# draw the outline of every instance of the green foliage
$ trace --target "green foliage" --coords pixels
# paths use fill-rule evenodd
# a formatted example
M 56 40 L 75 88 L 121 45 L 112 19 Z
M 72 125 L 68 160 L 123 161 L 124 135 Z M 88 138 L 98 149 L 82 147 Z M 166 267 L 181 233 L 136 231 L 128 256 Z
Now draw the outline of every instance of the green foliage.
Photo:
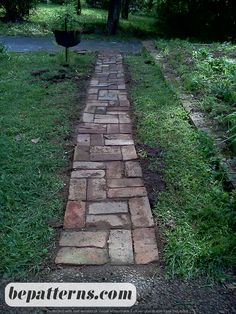
M 51 19 L 53 20 L 52 25 L 52 29 L 64 30 L 65 28 L 65 18 L 67 21 L 67 28 L 68 30 L 72 30 L 79 29 L 80 27 L 80 20 L 78 15 L 77 14 L 75 6 L 72 4 L 66 4 L 68 5 L 63 5 L 62 9 L 59 11 L 55 12 L 54 17 Z
M 163 31 L 171 36 L 194 37 L 203 38 L 207 39 L 207 38 L 223 40 L 228 39 L 236 39 L 236 22 L 235 15 L 236 7 L 235 0 L 162 0 L 157 0 L 157 12 L 159 24 Z
M 173 90 L 164 79 L 159 67 L 143 56 L 128 56 L 127 60 L 134 83 L 131 89 L 131 93 L 137 126 L 137 139 L 139 143 L 143 143 L 153 147 L 160 146 L 162 150 L 163 178 L 166 186 L 166 190 L 157 195 L 155 214 L 162 222 L 165 237 L 164 259 L 169 274 L 190 277 L 204 275 L 219 279 L 224 278 L 224 271 L 235 264 L 235 257 L 236 239 L 234 231 L 236 191 L 231 192 L 225 192 L 222 183 L 224 174 L 215 167 L 216 161 L 215 148 L 211 139 L 204 134 L 198 132 L 190 126 L 186 113 Z M 149 162 L 151 163 L 160 161 L 160 155 L 152 158 Z M 170 47 L 165 47 L 166 52 Z
M 19 20 L 21 20 L 29 15 L 29 10 L 39 1 L 37 0 L 0 0 L 0 9 L 1 7 L 3 8 L 5 12 L 5 16 L 4 18 L 8 23 L 8 21 L 15 22 Z
M 25 276 L 42 270 L 54 247 L 55 230 L 47 223 L 51 219 L 60 222 L 63 218 L 63 204 L 62 191 L 64 187 L 63 177 L 69 164 L 69 159 L 73 151 L 70 140 L 72 128 L 71 122 L 74 118 L 74 113 L 80 111 L 80 105 L 78 99 L 78 83 L 75 78 L 87 75 L 93 59 L 93 55 L 82 56 L 77 54 L 71 54 L 70 62 L 71 66 L 65 69 L 61 64 L 59 56 L 46 53 L 31 53 L 17 54 L 9 53 L 10 58 L 0 59 L 0 75 L 1 95 L 0 118 L 0 166 L 1 170 L 0 179 L 0 252 L 1 257 L 0 266 L 0 274 L 16 278 L 26 278 Z M 49 71 L 35 77 L 31 75 L 32 70 L 39 70 L 43 69 Z M 55 80 L 62 72 L 67 78 L 55 82 Z

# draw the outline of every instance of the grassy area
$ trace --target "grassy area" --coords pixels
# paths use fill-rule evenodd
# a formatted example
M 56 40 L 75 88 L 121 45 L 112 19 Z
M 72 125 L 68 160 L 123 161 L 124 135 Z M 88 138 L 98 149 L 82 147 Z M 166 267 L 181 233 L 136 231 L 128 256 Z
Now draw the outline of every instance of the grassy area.
M 236 206 L 236 192 L 224 192 L 222 184 L 223 174 L 215 168 L 216 162 L 214 147 L 211 141 L 206 135 L 199 133 L 189 124 L 187 115 L 181 104 L 171 88 L 164 79 L 159 67 L 155 65 L 150 57 L 142 55 L 143 56 L 130 56 L 126 58 L 133 81 L 131 88 L 131 94 L 137 126 L 137 137 L 138 143 L 148 145 L 155 148 L 160 146 L 162 150 L 161 156 L 149 156 L 147 152 L 140 152 L 140 158 L 149 158 L 149 166 L 152 171 L 160 172 L 160 165 L 164 163 L 163 178 L 166 184 L 166 190 L 158 194 L 155 207 L 155 214 L 163 223 L 166 240 L 164 252 L 164 258 L 169 274 L 190 277 L 202 275 L 220 279 L 224 277 L 224 271 L 235 264 L 235 250 L 236 240 L 233 228 L 235 217 L 233 211 Z
M 7 24 L 0 22 L 0 35 L 10 35 L 39 36 L 43 36 L 52 34 L 52 29 L 56 13 L 64 8 L 59 5 L 53 5 L 39 4 L 36 9 L 32 10 L 28 21 L 21 23 L 9 23 Z M 156 20 L 150 17 L 134 15 L 131 14 L 128 21 L 124 20 L 121 20 L 118 33 L 118 37 L 123 39 L 133 37 L 142 37 L 153 36 L 155 33 L 155 26 Z M 82 13 L 78 20 L 78 26 L 83 28 L 90 32 L 95 34 L 86 37 L 94 37 L 94 36 L 103 38 L 107 19 L 107 11 L 98 9 L 89 8 L 82 4 Z
M 80 107 L 78 100 L 78 87 L 83 76 L 88 74 L 94 55 L 83 56 L 74 54 L 71 58 L 71 67 L 65 68 L 61 65 L 62 55 L 50 55 L 46 53 L 8 54 L 0 53 L 0 79 L 1 91 L 0 100 L 1 104 L 0 109 L 0 166 L 1 170 L 0 181 L 0 228 L 1 232 L 0 241 L 0 273 L 6 276 L 21 278 L 30 272 L 36 272 L 40 270 L 46 258 L 50 255 L 54 244 L 55 230 L 48 223 L 49 219 L 61 220 L 63 213 L 63 203 L 62 192 L 64 185 L 65 168 L 68 167 L 69 158 L 73 150 L 70 137 L 73 119 L 78 118 Z M 48 72 L 39 71 L 43 69 Z
M 221 129 L 222 129 L 232 151 L 236 154 L 236 111 L 235 107 L 236 99 L 236 46 L 229 43 L 220 44 L 216 43 L 210 44 L 195 44 L 187 41 L 175 40 L 166 41 L 162 40 L 156 42 L 157 48 L 164 53 L 167 62 L 175 69 L 182 80 L 184 89 L 188 92 L 193 94 L 198 99 L 198 107 L 206 113 L 210 119 L 217 121 Z

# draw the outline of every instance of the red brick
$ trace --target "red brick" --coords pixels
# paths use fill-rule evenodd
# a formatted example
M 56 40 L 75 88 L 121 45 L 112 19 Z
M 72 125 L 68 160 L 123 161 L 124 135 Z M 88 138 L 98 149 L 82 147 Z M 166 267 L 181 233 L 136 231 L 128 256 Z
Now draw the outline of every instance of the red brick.
M 91 142 L 90 140 L 91 146 L 102 146 L 104 145 L 104 141 L 103 134 L 93 134 L 89 135 L 91 136 Z
M 107 182 L 108 187 L 113 188 L 133 187 L 138 187 L 143 186 L 143 182 L 141 178 L 123 178 L 119 179 L 108 179 Z
M 149 263 L 158 261 L 159 257 L 158 255 L 158 251 L 154 228 L 141 228 L 133 230 L 134 251 L 135 253 L 135 262 L 138 264 L 147 264 Z
M 143 187 L 132 187 L 128 188 L 114 188 L 108 189 L 108 197 L 111 198 L 125 198 L 141 196 L 146 196 L 147 194 L 147 192 L 145 188 Z
M 134 228 L 139 227 L 153 227 L 154 223 L 149 201 L 147 197 L 144 197 L 140 198 L 133 198 L 129 200 L 129 205 L 131 216 L 132 223 Z
M 105 171 L 103 170 L 75 170 L 77 171 L 73 171 L 71 175 L 71 178 L 103 178 L 105 175 Z
M 87 199 L 92 201 L 95 200 L 102 200 L 106 198 L 106 180 L 104 179 L 88 179 L 88 186 L 87 195 Z
M 93 161 L 97 161 L 122 160 L 122 156 L 121 152 L 120 147 L 112 146 L 94 146 L 90 148 L 90 159 Z
M 119 161 L 109 161 L 111 162 L 106 162 L 107 170 L 107 178 L 122 178 L 122 177 L 124 173 L 124 166 L 123 162 Z
M 127 202 L 96 202 L 89 204 L 88 209 L 88 214 L 96 215 L 97 214 L 111 214 L 124 213 L 128 213 L 128 207 Z
M 137 156 L 137 155 L 135 147 L 132 145 L 128 145 L 130 146 L 123 146 L 121 147 L 123 158 L 123 160 L 130 160 L 139 158 Z
M 132 128 L 131 124 L 125 123 L 127 124 L 120 124 L 120 133 L 128 133 L 128 134 L 132 133 Z
M 119 124 L 108 124 L 107 127 L 107 134 L 110 134 L 119 133 Z
M 68 201 L 65 213 L 64 220 L 64 228 L 68 229 L 69 228 L 81 228 L 85 227 L 85 203 L 81 201 Z
M 74 161 L 80 161 L 85 160 L 83 161 L 89 160 L 89 157 L 90 153 L 89 155 L 90 147 L 88 146 L 78 146 L 78 144 L 75 148 L 74 155 Z
M 73 164 L 73 169 L 76 170 L 77 170 L 96 169 L 94 170 L 98 169 L 104 169 L 102 170 L 106 169 L 106 164 L 103 162 L 96 162 L 80 161 L 75 161 Z

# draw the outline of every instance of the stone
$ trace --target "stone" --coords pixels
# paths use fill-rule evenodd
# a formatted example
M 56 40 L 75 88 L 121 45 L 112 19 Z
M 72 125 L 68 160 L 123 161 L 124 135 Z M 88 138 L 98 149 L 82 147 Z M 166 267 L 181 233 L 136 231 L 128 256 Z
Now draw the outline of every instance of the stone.
M 105 175 L 105 171 L 103 170 L 75 170 L 77 171 L 73 171 L 71 175 L 71 178 L 103 178 Z
M 134 251 L 135 253 L 135 262 L 138 264 L 147 264 L 153 262 L 157 262 L 159 259 L 158 251 L 154 228 L 141 228 L 133 230 Z
M 99 265 L 106 264 L 108 261 L 108 257 L 107 250 L 105 249 L 90 247 L 91 248 L 85 247 L 87 248 L 66 247 L 63 247 L 61 248 L 60 248 L 57 254 L 55 261 L 56 264 L 79 265 Z
M 91 134 L 90 139 L 91 139 L 90 142 L 91 144 L 89 145 L 94 146 L 102 146 L 104 145 L 104 141 L 103 134 Z
M 87 199 L 92 201 L 95 200 L 102 200 L 106 198 L 106 180 L 104 179 L 88 179 L 88 186 L 87 195 Z
M 106 231 L 65 231 L 67 232 L 62 232 L 61 237 L 59 243 L 60 246 L 64 246 L 71 247 L 71 246 L 76 247 L 94 247 L 103 248 L 106 246 L 108 238 L 108 232 Z
M 154 223 L 151 209 L 149 201 L 147 197 L 141 197 L 137 198 L 133 198 L 129 200 L 129 206 L 131 215 L 131 219 L 133 226 L 133 228 L 142 227 L 153 227 Z
M 129 100 L 125 99 L 123 100 L 120 99 L 120 106 L 124 107 L 122 106 L 126 107 L 130 107 L 130 103 Z
M 111 162 L 107 162 L 106 165 L 107 173 L 106 171 L 107 177 L 108 178 L 122 178 L 124 171 L 124 169 L 123 162 L 119 161 L 109 161 Z
M 103 162 L 96 162 L 80 161 L 75 161 L 73 164 L 73 169 L 76 170 L 81 170 L 96 169 L 94 170 L 98 169 L 102 169 L 102 170 L 106 169 L 106 164 Z
M 130 146 L 122 146 L 121 149 L 123 157 L 123 160 L 130 160 L 139 158 L 137 156 L 137 155 L 135 147 L 132 145 L 128 145 Z
M 90 146 L 90 135 L 88 134 L 79 134 L 77 137 L 77 142 L 78 146 Z
M 88 146 L 78 146 L 78 144 L 75 148 L 74 155 L 74 161 L 89 160 L 89 155 L 90 157 L 89 151 L 90 153 L 90 147 Z
M 107 186 L 111 188 L 115 188 L 132 187 L 136 187 L 143 186 L 143 182 L 141 178 L 123 178 L 119 179 L 118 178 L 114 179 L 107 179 Z
M 93 161 L 105 161 L 114 160 L 114 161 L 118 160 L 122 160 L 122 156 L 121 152 L 120 147 L 112 146 L 94 146 L 90 148 L 90 159 Z
M 84 108 L 84 112 L 91 113 L 95 113 L 96 107 L 97 106 L 90 105 L 86 105 L 85 110 Z
M 131 231 L 129 230 L 112 230 L 110 231 L 109 244 L 109 254 L 111 262 L 111 264 L 119 264 L 117 265 L 124 264 L 132 264 L 134 259 L 133 254 L 132 240 Z
M 104 135 L 105 143 L 105 145 L 112 146 L 132 145 L 134 145 L 134 143 L 130 134 L 110 134 L 108 135 Z
M 129 188 L 112 188 L 108 189 L 108 198 L 125 198 L 141 196 L 146 196 L 147 194 L 147 192 L 145 188 L 143 187 L 131 187 Z
M 129 216 L 126 214 L 109 214 L 105 215 L 87 215 L 86 220 L 86 226 L 89 227 L 95 227 L 100 229 L 121 228 L 125 229 L 129 229 L 131 228 L 131 224 Z
M 85 226 L 85 203 L 81 201 L 68 201 L 64 217 L 64 227 L 65 229 L 74 228 L 84 228 Z
M 132 128 L 131 124 L 127 124 L 129 123 L 125 124 L 120 124 L 120 133 L 126 133 L 131 134 L 132 132 Z
M 95 123 L 101 124 L 99 123 L 105 124 L 103 123 L 114 124 L 112 123 L 116 124 L 119 123 L 119 120 L 117 115 L 105 114 L 107 115 L 95 114 L 94 120 L 94 124 Z
M 130 124 L 131 122 L 129 115 L 130 114 L 119 114 L 119 122 L 123 124 Z
M 72 179 L 70 180 L 69 193 L 69 200 L 86 200 L 86 186 L 87 184 L 86 179 Z
M 128 161 L 126 162 L 125 163 L 125 175 L 128 177 L 142 177 L 142 170 L 140 166 L 139 162 L 135 161 Z
M 90 113 L 88 113 L 84 112 L 82 116 L 82 117 L 81 121 L 85 123 L 92 123 L 94 119 L 94 114 Z
M 98 93 L 98 89 L 96 88 L 89 88 L 88 90 L 88 94 L 97 94 Z
M 119 133 L 119 124 L 108 124 L 107 127 L 107 134 L 110 134 Z
M 99 134 L 106 133 L 107 129 L 106 125 L 104 124 L 88 123 L 82 123 L 80 124 L 79 125 L 78 132 L 80 133 L 95 134 Z
M 124 213 L 128 213 L 128 206 L 127 202 L 97 202 L 88 205 L 88 214 L 94 214 L 92 215 L 101 214 L 111 214 Z

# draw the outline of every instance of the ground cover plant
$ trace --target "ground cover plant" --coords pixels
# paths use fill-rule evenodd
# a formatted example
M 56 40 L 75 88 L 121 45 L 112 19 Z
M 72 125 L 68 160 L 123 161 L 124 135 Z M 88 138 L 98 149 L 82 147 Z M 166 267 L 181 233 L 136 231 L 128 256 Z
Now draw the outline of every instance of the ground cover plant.
M 39 271 L 51 253 L 56 232 L 49 220 L 60 222 L 64 211 L 63 195 L 65 172 L 69 165 L 69 158 L 74 150 L 71 144 L 71 134 L 75 117 L 79 117 L 80 105 L 78 98 L 78 93 L 83 77 L 88 75 L 94 56 L 88 54 L 84 56 L 73 54 L 70 59 L 70 67 L 63 67 L 63 56 L 44 53 L 27 53 L 23 54 L 5 53 L 2 47 L 0 54 L 0 79 L 1 91 L 0 100 L 1 104 L 0 109 L 0 166 L 1 170 L 0 179 L 0 227 L 1 231 L 0 250 L 1 259 L 0 266 L 0 273 L 6 276 L 21 278 L 30 273 Z
M 172 40 L 168 41 L 160 40 L 156 42 L 157 48 L 161 50 L 165 57 L 167 62 L 176 70 L 182 81 L 184 90 L 194 95 L 197 100 L 198 109 L 204 111 L 208 117 L 218 124 L 222 130 L 232 152 L 236 155 L 236 110 L 235 106 L 236 102 L 236 46 L 230 43 L 218 44 L 220 43 L 206 44 L 192 43 L 187 41 L 179 40 Z
M 0 35 L 15 35 L 38 36 L 43 36 L 52 34 L 52 30 L 57 12 L 63 10 L 63 6 L 54 4 L 46 5 L 48 4 L 39 4 L 35 9 L 31 10 L 28 21 L 20 23 L 7 23 L 0 22 Z M 155 35 L 155 18 L 149 17 L 148 16 L 131 14 L 128 20 L 121 20 L 118 32 L 118 38 L 131 38 L 132 36 L 139 37 L 145 37 Z M 86 33 L 92 33 L 91 37 L 104 37 L 108 11 L 96 8 L 86 7 L 84 3 L 82 3 L 82 12 L 80 16 L 78 16 L 78 27 L 83 28 Z
M 180 275 L 186 277 L 192 277 L 204 274 L 212 278 L 222 279 L 225 275 L 224 271 L 235 264 L 235 235 L 233 231 L 235 219 L 234 211 L 236 204 L 236 191 L 224 191 L 222 183 L 224 176 L 215 166 L 217 160 L 212 142 L 206 135 L 198 132 L 189 124 L 187 115 L 172 88 L 164 79 L 159 67 L 155 65 L 150 57 L 142 55 L 143 56 L 130 56 L 126 58 L 133 81 L 130 92 L 137 126 L 136 130 L 138 147 L 143 147 L 139 152 L 140 158 L 149 160 L 149 169 L 158 173 L 162 168 L 165 191 L 161 191 L 157 196 L 154 206 L 154 211 L 158 219 L 161 219 L 165 236 L 164 259 L 168 273 L 172 275 Z M 155 152 L 156 151 L 162 150 L 162 154 L 149 153 L 149 151 Z

